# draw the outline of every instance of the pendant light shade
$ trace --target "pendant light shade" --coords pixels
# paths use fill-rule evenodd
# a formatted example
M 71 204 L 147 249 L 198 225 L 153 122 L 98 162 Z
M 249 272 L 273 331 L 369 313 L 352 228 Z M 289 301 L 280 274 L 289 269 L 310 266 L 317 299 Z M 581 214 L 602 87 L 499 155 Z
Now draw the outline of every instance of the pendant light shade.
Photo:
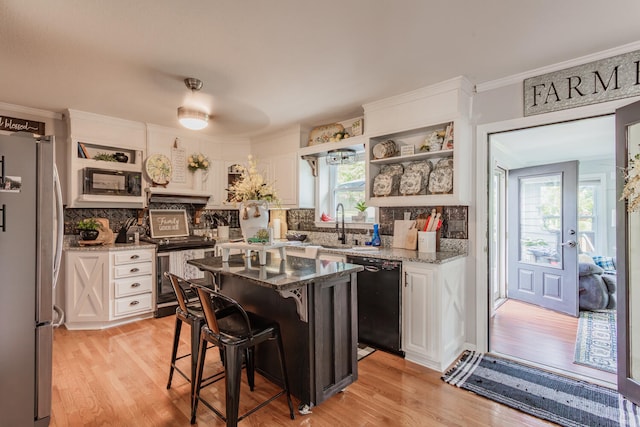
M 352 149 L 348 149 L 337 149 L 328 151 L 327 154 L 326 161 L 328 165 L 336 165 L 351 164 L 355 163 L 356 159 L 356 151 Z
M 177 109 L 178 122 L 186 128 L 193 130 L 200 130 L 207 127 L 210 115 L 206 112 L 201 110 L 182 106 Z M 185 78 L 184 82 L 187 88 L 194 92 L 199 91 L 203 85 L 202 81 L 196 78 Z
M 204 112 L 184 107 L 179 107 L 177 111 L 178 119 L 181 125 L 188 129 L 195 130 L 199 130 L 203 129 L 208 126 L 209 115 Z

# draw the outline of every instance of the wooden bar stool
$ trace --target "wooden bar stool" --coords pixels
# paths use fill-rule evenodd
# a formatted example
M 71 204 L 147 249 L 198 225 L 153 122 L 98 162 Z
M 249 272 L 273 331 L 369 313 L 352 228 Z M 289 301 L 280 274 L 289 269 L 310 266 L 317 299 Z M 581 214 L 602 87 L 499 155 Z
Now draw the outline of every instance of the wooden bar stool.
M 289 385 L 284 356 L 284 350 L 278 323 L 246 311 L 236 301 L 209 288 L 192 284 L 192 288 L 196 290 L 204 313 L 205 323 L 201 329 L 195 390 L 193 399 L 191 423 L 195 424 L 198 402 L 200 401 L 230 426 L 236 426 L 238 422 L 282 395 L 286 394 L 291 419 L 294 419 L 294 410 L 289 391 Z M 238 416 L 240 392 L 240 383 L 243 353 L 248 355 L 247 368 L 250 387 L 253 391 L 253 349 L 256 345 L 269 340 L 276 341 L 283 381 L 283 387 L 281 391 L 242 415 Z M 202 376 L 208 342 L 220 348 L 224 355 L 226 416 L 200 397 L 201 388 L 219 380 L 218 378 L 203 385 Z
M 170 371 L 167 385 L 167 389 L 170 389 L 174 372 L 174 369 L 191 384 L 190 396 L 192 401 L 194 395 L 195 387 L 195 383 L 194 379 L 196 375 L 198 349 L 200 337 L 200 330 L 205 321 L 204 315 L 199 301 L 190 302 L 186 292 L 190 289 L 191 283 L 169 272 L 163 274 L 170 280 L 177 298 L 178 306 L 176 309 L 176 321 L 172 351 Z M 191 353 L 177 357 L 181 329 L 184 322 L 191 327 L 190 335 Z M 190 366 L 190 374 L 189 376 L 176 366 L 176 361 L 187 357 L 191 357 Z

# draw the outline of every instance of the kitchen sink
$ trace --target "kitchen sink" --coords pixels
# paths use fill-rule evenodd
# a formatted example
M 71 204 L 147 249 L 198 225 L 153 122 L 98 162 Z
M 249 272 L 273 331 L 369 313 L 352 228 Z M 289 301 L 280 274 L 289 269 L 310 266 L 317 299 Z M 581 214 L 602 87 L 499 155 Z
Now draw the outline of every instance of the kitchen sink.
M 342 244 L 334 245 L 327 245 L 323 244 L 322 247 L 328 249 L 350 249 L 354 246 L 352 245 L 346 245 L 348 244 L 340 245 Z

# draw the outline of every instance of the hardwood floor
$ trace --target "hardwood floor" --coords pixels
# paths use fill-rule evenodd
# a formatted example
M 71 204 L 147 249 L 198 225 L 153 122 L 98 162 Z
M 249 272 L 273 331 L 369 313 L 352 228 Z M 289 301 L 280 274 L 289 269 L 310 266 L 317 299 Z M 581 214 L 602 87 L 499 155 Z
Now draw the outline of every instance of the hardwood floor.
M 54 331 L 52 427 L 72 426 L 190 426 L 189 384 L 178 375 L 174 375 L 172 389 L 166 389 L 174 321 L 174 316 L 157 319 L 150 319 L 102 331 L 69 331 L 63 328 Z M 315 427 L 362 426 L 540 426 L 551 424 L 444 383 L 440 378 L 441 374 L 384 352 L 378 351 L 359 362 L 359 379 L 344 391 L 313 409 L 310 415 L 297 415 L 295 420 L 289 420 L 286 400 L 282 397 L 243 420 L 239 425 L 252 426 L 311 426 Z M 276 388 L 256 374 L 256 391 L 250 392 L 243 375 L 241 410 Z M 225 425 L 211 411 L 201 405 L 198 411 L 197 425 L 218 426 Z M 209 400 L 224 399 L 223 381 L 205 391 Z M 219 367 L 215 351 L 211 351 L 212 358 L 205 369 L 214 373 Z M 187 333 L 183 332 L 181 352 L 188 350 Z
M 558 369 L 574 374 L 599 380 L 616 385 L 617 375 L 573 363 L 578 319 L 571 316 L 565 315 L 533 305 L 510 299 L 505 302 L 497 311 L 496 315 L 490 320 L 490 351 Z

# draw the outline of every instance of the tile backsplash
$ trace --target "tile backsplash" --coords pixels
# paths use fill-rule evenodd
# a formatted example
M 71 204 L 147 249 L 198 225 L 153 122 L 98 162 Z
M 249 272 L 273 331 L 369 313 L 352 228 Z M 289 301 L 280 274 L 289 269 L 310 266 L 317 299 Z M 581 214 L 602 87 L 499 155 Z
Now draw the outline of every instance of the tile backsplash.
M 441 237 L 451 239 L 468 239 L 468 206 L 443 206 L 442 211 L 443 225 L 441 229 Z M 410 219 L 415 219 L 420 214 L 430 214 L 432 209 L 436 206 L 422 206 L 418 207 L 384 207 L 379 209 L 379 227 L 381 235 L 393 235 L 394 221 L 403 219 L 406 212 L 410 213 Z M 287 225 L 289 230 L 296 231 L 325 232 L 333 232 L 333 229 L 329 230 L 315 226 L 315 213 L 314 209 L 292 209 L 287 212 Z M 366 230 L 355 230 L 350 228 L 349 232 L 366 234 Z
M 107 218 L 110 223 L 110 228 L 115 232 L 119 231 L 129 218 L 137 218 L 139 210 L 135 209 L 65 209 L 65 234 L 71 235 L 77 234 L 76 225 L 78 221 L 84 218 L 93 217 Z M 442 206 L 443 225 L 441 229 L 441 239 L 451 239 L 451 244 L 459 244 L 461 240 L 468 240 L 468 206 Z M 303 231 L 308 233 L 311 241 L 322 241 L 335 233 L 334 228 L 323 228 L 315 226 L 315 209 L 289 209 L 286 216 L 288 229 L 292 231 Z M 404 219 L 406 211 L 410 214 L 410 219 L 414 219 L 420 214 L 429 214 L 434 207 L 428 206 L 416 207 L 384 207 L 379 209 L 379 215 L 380 233 L 383 239 L 383 244 L 391 239 L 393 232 L 394 220 Z M 199 226 L 192 223 L 195 210 L 192 205 L 182 204 L 174 204 L 152 203 L 149 209 L 185 209 L 193 228 L 215 228 L 209 221 L 209 215 L 217 214 L 228 220 L 231 229 L 239 229 L 239 213 L 237 209 L 225 210 L 204 210 Z M 364 241 L 369 230 L 348 228 L 347 233 L 350 239 Z M 143 216 L 143 227 L 148 231 L 148 213 L 145 209 Z
M 82 219 L 92 217 L 107 218 L 111 229 L 115 232 L 119 231 L 129 218 L 137 218 L 139 210 L 135 209 L 72 209 L 66 208 L 64 214 L 65 231 L 64 234 L 77 234 L 76 224 Z M 201 223 L 198 227 L 204 228 L 210 225 L 208 216 L 216 213 L 229 221 L 230 228 L 239 228 L 239 219 L 238 210 L 204 210 L 201 219 Z M 187 213 L 188 219 L 193 227 L 193 219 L 195 211 L 193 205 L 179 204 L 150 203 L 149 209 L 185 209 Z M 143 226 L 148 234 L 148 212 L 146 209 L 143 214 Z

